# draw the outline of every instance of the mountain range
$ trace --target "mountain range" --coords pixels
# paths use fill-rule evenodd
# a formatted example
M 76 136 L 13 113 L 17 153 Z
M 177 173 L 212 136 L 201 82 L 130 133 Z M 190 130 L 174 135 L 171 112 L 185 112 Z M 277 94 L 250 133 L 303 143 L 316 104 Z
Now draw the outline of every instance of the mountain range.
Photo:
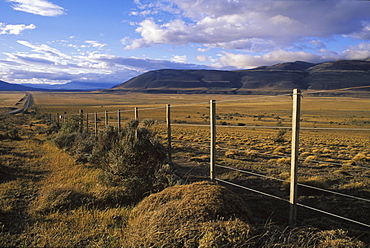
M 25 85 L 15 84 L 11 84 L 0 80 L 0 91 L 34 91 L 35 89 L 31 87 L 23 86 Z
M 100 89 L 104 92 L 134 92 L 157 93 L 213 93 L 236 94 L 245 94 L 273 92 L 286 92 L 290 91 L 294 88 L 316 90 L 330 90 L 366 86 L 370 86 L 370 61 L 366 60 L 337 60 L 337 61 L 321 63 L 311 63 L 300 61 L 276 64 L 271 66 L 263 66 L 252 69 L 244 70 L 188 70 L 164 69 L 146 72 L 123 83 L 116 85 L 104 83 L 72 82 L 61 85 L 29 85 L 9 84 L 0 80 L 0 91 L 34 91 L 47 90 L 52 91 L 75 90 L 91 91 Z M 370 88 L 364 88 L 364 90 L 370 90 Z
M 370 61 L 358 60 L 337 60 L 339 61 L 321 63 L 317 64 L 300 61 L 276 64 L 277 65 L 259 67 L 247 70 L 224 71 L 216 70 L 175 70 L 167 69 L 152 71 L 140 75 L 112 88 L 112 90 L 148 92 L 153 93 L 158 92 L 167 93 L 217 93 L 240 94 L 247 94 L 264 91 L 289 91 L 294 88 L 316 90 L 329 90 L 370 85 Z

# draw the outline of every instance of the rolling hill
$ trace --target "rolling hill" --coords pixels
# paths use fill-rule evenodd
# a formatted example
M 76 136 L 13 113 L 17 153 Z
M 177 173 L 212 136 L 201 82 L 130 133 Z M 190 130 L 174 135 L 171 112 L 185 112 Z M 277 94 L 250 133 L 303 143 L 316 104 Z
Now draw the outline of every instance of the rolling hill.
M 183 70 L 165 69 L 147 72 L 131 79 L 123 83 L 112 88 L 111 91 L 128 91 L 154 93 L 213 93 L 246 94 L 261 92 L 291 91 L 293 88 L 317 90 L 329 90 L 370 85 L 370 61 L 358 60 L 337 60 L 339 61 L 321 63 L 317 64 L 299 61 L 259 67 L 254 69 L 229 71 L 213 70 Z
M 34 91 L 37 89 L 30 87 L 24 86 L 16 84 L 11 84 L 0 80 L 0 91 Z

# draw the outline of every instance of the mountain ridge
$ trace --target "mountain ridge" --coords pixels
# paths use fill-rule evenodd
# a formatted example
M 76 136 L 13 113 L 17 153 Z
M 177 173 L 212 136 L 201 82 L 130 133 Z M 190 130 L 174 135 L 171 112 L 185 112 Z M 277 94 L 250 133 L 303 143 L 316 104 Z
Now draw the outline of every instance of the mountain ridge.
M 4 81 L 0 80 L 0 91 L 35 91 L 36 89 L 31 87 L 15 84 L 8 83 Z
M 364 86 L 370 84 L 370 61 L 362 60 L 337 60 L 337 61 L 318 63 L 312 63 L 300 61 L 281 63 L 270 66 L 263 66 L 246 70 L 235 70 L 231 71 L 215 70 L 188 70 L 166 69 L 151 71 L 142 74 L 112 88 L 111 91 L 127 91 L 157 93 L 217 93 L 240 94 L 249 94 L 253 92 L 266 91 L 289 91 L 295 88 L 306 90 L 330 90 L 343 88 Z

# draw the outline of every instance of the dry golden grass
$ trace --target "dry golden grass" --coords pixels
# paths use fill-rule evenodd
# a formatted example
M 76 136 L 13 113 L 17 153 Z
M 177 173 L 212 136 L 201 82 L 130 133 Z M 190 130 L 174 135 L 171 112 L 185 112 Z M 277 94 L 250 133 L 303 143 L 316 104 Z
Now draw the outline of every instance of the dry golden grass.
M 250 231 L 250 225 L 247 224 L 251 217 L 248 209 L 240 198 L 225 188 L 208 182 L 201 182 L 189 185 L 175 186 L 166 189 L 159 193 L 151 195 L 138 204 L 133 210 L 130 216 L 129 222 L 125 232 L 126 238 L 123 247 L 199 247 L 209 247 L 214 241 L 216 247 L 221 247 L 222 243 L 228 247 L 242 245 L 249 242 L 243 238 L 248 238 Z M 238 235 L 230 235 L 229 232 L 233 232 Z M 236 226 L 239 229 L 233 231 Z M 226 240 L 234 238 L 236 240 Z M 245 223 L 239 220 L 245 220 Z
M 123 236 L 122 231 L 131 208 L 124 205 L 111 204 L 107 198 L 111 197 L 111 193 L 106 193 L 112 189 L 102 182 L 99 176 L 100 170 L 89 168 L 75 162 L 76 160 L 47 142 L 41 140 L 45 136 L 35 135 L 30 141 L 25 135 L 21 141 L 3 140 L 0 144 L 2 159 L 0 166 L 1 177 L 0 184 L 0 247 L 117 247 L 121 245 Z
M 207 182 L 201 182 L 188 185 L 170 187 L 159 193 L 154 194 L 146 198 L 133 209 L 125 231 L 126 238 L 122 247 L 365 247 L 364 243 L 349 238 L 345 232 L 341 230 L 322 231 L 312 228 L 283 228 L 273 225 L 257 225 L 251 222 L 250 212 L 243 201 L 236 195 L 222 186 Z
M 25 93 L 23 92 L 8 92 L 0 91 L 0 108 L 5 108 L 14 107 L 17 103 L 19 101 L 25 96 Z
M 19 143 L 14 143 L 24 154 L 33 154 L 21 163 L 27 160 L 27 166 L 32 165 L 39 181 L 20 179 L 1 182 L 0 187 L 0 223 L 3 227 L 0 238 L 3 246 L 57 246 L 117 247 L 122 244 L 127 230 L 123 228 L 130 211 L 127 207 L 109 204 L 110 199 L 120 197 L 121 189 L 107 184 L 105 176 L 98 170 L 75 163 L 74 159 L 46 143 L 42 145 L 37 141 L 32 141 L 27 149 Z M 244 126 L 289 126 L 291 121 L 291 100 L 289 96 L 274 98 L 256 98 L 252 96 L 200 95 L 156 95 L 134 94 L 115 95 L 92 93 L 33 93 L 38 111 L 51 114 L 62 113 L 77 114 L 80 108 L 87 112 L 100 112 L 99 117 L 104 123 L 104 111 L 128 110 L 122 118 L 133 118 L 133 107 L 139 107 L 139 118 L 154 118 L 161 124 L 165 122 L 164 104 L 171 103 L 172 123 L 198 124 L 209 125 L 209 98 L 217 99 L 217 123 L 223 125 L 217 127 L 217 163 L 248 170 L 285 180 L 290 177 L 289 161 L 278 156 L 290 156 L 290 131 L 283 135 L 284 141 L 276 141 L 279 130 L 257 128 L 248 128 Z M 312 130 L 301 130 L 300 165 L 299 169 L 300 182 L 370 199 L 370 173 L 359 166 L 370 167 L 370 135 L 368 131 Z M 362 247 L 361 243 L 352 240 L 340 231 L 285 230 L 275 226 L 253 227 L 239 219 L 231 220 L 225 219 L 190 225 L 177 235 L 194 232 L 200 247 L 216 247 L 226 240 L 232 243 L 249 241 L 249 237 L 259 241 L 258 247 L 285 246 L 309 247 L 306 239 L 299 237 L 311 235 L 311 246 L 322 247 Z M 302 103 L 302 127 L 370 128 L 370 100 L 357 98 L 313 97 L 306 96 Z M 196 167 L 189 173 L 209 164 L 209 126 L 184 126 L 172 125 L 173 141 L 179 141 L 173 144 L 174 162 L 195 160 Z M 367 205 L 350 203 L 334 198 L 335 207 L 325 201 L 334 199 L 321 194 L 308 191 L 298 199 L 301 203 L 317 204 L 325 210 L 337 209 L 339 214 L 365 222 L 370 218 Z M 281 182 L 275 183 L 240 173 L 216 168 L 217 177 L 242 183 L 287 198 L 286 187 L 281 187 Z M 258 218 L 266 218 L 277 210 L 279 204 L 261 199 L 251 194 L 243 194 L 244 199 L 251 199 L 249 205 Z M 11 226 L 4 216 L 18 212 L 19 220 L 24 214 L 28 217 L 21 222 L 21 234 L 14 235 L 8 230 L 20 230 L 19 227 Z M 302 215 L 305 223 L 325 228 L 329 225 L 342 225 L 333 221 L 320 223 L 318 216 Z M 21 135 L 37 139 L 44 139 L 31 133 L 44 127 L 34 121 L 23 126 L 25 133 Z M 0 171 L 19 163 L 13 155 L 6 155 L 6 165 L 0 163 Z M 27 201 L 19 204 L 19 193 L 25 186 L 29 188 Z M 159 136 L 165 143 L 166 135 L 164 125 L 156 125 Z M 110 114 L 109 122 L 115 126 L 116 112 Z M 322 162 L 316 163 L 307 160 L 311 156 Z M 226 102 L 221 101 L 240 98 L 244 101 Z M 366 231 L 351 235 L 366 237 Z M 200 105 L 175 106 L 192 103 L 204 103 Z M 160 109 L 140 110 L 148 107 L 160 107 Z M 239 233 L 232 232 L 236 228 L 243 231 Z M 127 244 L 133 244 L 134 240 L 126 240 Z M 191 211 L 186 208 L 178 211 Z M 234 149 L 229 151 L 221 148 Z

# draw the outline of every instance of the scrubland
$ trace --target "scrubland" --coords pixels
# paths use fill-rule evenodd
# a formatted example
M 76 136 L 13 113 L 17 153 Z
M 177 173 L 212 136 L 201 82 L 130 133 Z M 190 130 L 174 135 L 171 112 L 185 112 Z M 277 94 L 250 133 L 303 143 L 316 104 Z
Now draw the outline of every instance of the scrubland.
M 290 172 L 290 144 L 291 100 L 289 95 L 280 97 L 208 95 L 156 95 L 134 94 L 113 95 L 94 93 L 33 93 L 36 112 L 3 118 L 0 145 L 2 159 L 0 163 L 0 228 L 1 246 L 52 247 L 160 247 L 164 245 L 178 247 L 362 247 L 370 243 L 369 230 L 363 227 L 303 209 L 298 209 L 298 226 L 293 228 L 286 227 L 289 207 L 287 203 L 233 188 L 231 192 L 212 183 L 191 184 L 195 181 L 206 180 L 208 176 L 209 150 L 209 99 L 217 99 L 217 160 L 216 177 L 288 199 Z M 370 199 L 370 111 L 370 100 L 366 98 L 311 97 L 306 95 L 302 101 L 300 145 L 299 182 L 305 184 L 363 198 Z M 67 112 L 71 121 L 81 108 L 86 113 L 99 112 L 100 132 L 104 129 L 104 111 L 109 111 L 109 125 L 117 125 L 117 109 L 123 110 L 122 119 L 129 120 L 133 117 L 133 107 L 139 107 L 139 118 L 143 124 L 145 119 L 155 119 L 156 123 L 150 127 L 156 137 L 165 145 L 167 137 L 165 123 L 165 104 L 171 104 L 173 151 L 173 165 L 166 169 L 167 190 L 160 187 L 152 192 L 142 192 L 146 199 L 132 198 L 126 184 L 117 181 L 123 180 L 111 175 L 104 167 L 92 166 L 80 148 L 72 151 L 65 147 L 58 148 L 53 141 L 63 131 L 54 128 L 46 113 L 55 115 Z M 299 202 L 369 224 L 370 203 L 355 200 L 299 186 Z M 279 179 L 275 181 L 223 168 L 231 167 Z M 224 209 L 232 199 L 236 199 L 232 209 Z M 95 130 L 90 116 L 90 134 Z M 175 184 L 186 184 L 169 187 Z

